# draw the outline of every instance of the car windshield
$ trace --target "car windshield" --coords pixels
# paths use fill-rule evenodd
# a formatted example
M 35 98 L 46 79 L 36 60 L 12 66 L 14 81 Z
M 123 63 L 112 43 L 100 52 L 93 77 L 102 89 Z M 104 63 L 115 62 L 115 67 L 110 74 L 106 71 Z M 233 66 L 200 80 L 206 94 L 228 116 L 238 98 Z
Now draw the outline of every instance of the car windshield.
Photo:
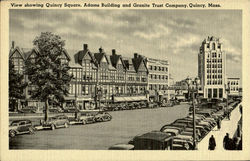
M 16 122 L 14 122 L 10 124 L 12 125 L 10 126 L 18 126 L 20 124 Z

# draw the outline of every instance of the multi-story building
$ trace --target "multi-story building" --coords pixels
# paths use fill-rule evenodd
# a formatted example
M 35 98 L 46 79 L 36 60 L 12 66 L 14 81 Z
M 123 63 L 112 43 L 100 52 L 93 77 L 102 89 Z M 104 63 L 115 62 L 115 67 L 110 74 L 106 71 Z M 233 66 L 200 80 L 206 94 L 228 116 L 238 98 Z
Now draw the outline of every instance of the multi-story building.
M 67 102 L 65 106 L 74 106 L 75 104 L 81 109 L 92 109 L 96 107 L 96 99 L 103 104 L 114 102 L 144 101 L 146 100 L 147 76 L 147 69 L 144 60 L 144 58 L 135 54 L 134 58 L 124 58 L 120 55 L 117 54 L 114 48 L 111 55 L 107 55 L 103 48 L 99 48 L 99 52 L 95 53 L 90 52 L 87 44 L 83 44 L 83 50 L 82 50 L 75 54 L 75 62 L 70 62 L 71 72 L 74 77 L 70 84 L 70 93 L 68 97 L 66 97 Z
M 227 83 L 229 88 L 228 95 L 231 96 L 239 96 L 240 94 L 240 83 L 239 85 L 240 81 L 240 78 L 227 78 Z
M 226 58 L 225 53 L 223 50 L 223 46 L 220 40 L 219 39 L 212 36 L 205 39 L 202 43 L 200 47 L 200 51 L 198 55 L 198 75 L 201 81 L 201 84 L 203 92 L 203 97 L 206 98 L 226 98 L 225 84 L 226 82 L 225 76 L 226 70 Z
M 148 85 L 149 97 L 149 101 L 166 101 L 171 98 L 168 92 L 169 82 L 169 62 L 166 60 L 162 60 L 150 58 L 146 58 L 146 64 L 149 72 L 148 75 Z
M 116 53 L 115 49 L 112 50 L 112 54 L 109 55 L 105 53 L 104 49 L 100 48 L 98 53 L 94 53 L 90 51 L 87 44 L 83 44 L 83 49 L 79 51 L 74 55 L 74 59 L 72 61 L 66 50 L 63 50 L 61 57 L 61 63 L 70 65 L 69 73 L 73 75 L 73 78 L 70 83 L 69 90 L 69 95 L 65 97 L 65 103 L 63 105 L 64 108 L 76 106 L 80 109 L 93 109 L 97 106 L 96 102 L 106 103 L 115 102 L 146 101 L 148 100 L 148 80 L 151 79 L 151 90 L 157 93 L 159 97 L 158 100 L 162 100 L 167 93 L 168 81 L 169 74 L 168 69 L 168 61 L 161 61 L 158 65 L 156 59 L 149 59 L 136 53 L 135 53 L 133 58 L 126 58 Z M 36 49 L 22 50 L 18 47 L 13 46 L 10 51 L 10 58 L 13 62 L 17 71 L 22 74 L 25 69 L 25 62 L 29 60 L 34 63 L 40 52 Z M 30 99 L 31 93 L 36 87 L 30 83 L 25 91 L 26 99 L 24 105 L 39 106 L 44 107 L 44 103 L 37 100 Z M 150 77 L 149 76 L 148 66 L 150 66 L 152 71 Z M 28 82 L 28 76 L 25 76 L 25 80 Z

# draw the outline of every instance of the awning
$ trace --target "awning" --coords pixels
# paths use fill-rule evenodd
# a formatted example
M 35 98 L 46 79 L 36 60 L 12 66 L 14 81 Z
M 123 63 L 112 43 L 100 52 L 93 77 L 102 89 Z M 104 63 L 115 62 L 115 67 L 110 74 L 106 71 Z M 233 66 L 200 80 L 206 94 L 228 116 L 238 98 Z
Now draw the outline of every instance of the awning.
M 163 93 L 164 92 L 160 91 L 159 90 L 158 95 L 163 95 Z
M 125 101 L 124 97 L 114 97 L 114 102 L 124 102 Z
M 130 97 L 114 97 L 114 102 L 124 102 L 139 101 L 146 101 L 147 99 L 147 97 L 145 96 L 132 96 Z
M 180 95 L 175 97 L 179 100 L 183 100 L 186 99 L 184 96 Z

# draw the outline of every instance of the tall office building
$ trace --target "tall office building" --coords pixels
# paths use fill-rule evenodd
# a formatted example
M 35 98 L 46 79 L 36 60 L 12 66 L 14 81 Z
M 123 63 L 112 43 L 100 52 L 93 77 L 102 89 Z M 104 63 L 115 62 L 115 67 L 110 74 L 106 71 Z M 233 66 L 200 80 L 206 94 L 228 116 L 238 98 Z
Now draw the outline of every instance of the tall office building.
M 225 52 L 223 52 L 223 46 L 219 39 L 212 36 L 205 39 L 202 43 L 200 47 L 200 51 L 198 57 L 198 75 L 201 81 L 201 84 L 203 92 L 204 98 L 226 98 L 226 93 L 225 88 L 226 80 L 225 76 L 226 70 L 226 59 Z

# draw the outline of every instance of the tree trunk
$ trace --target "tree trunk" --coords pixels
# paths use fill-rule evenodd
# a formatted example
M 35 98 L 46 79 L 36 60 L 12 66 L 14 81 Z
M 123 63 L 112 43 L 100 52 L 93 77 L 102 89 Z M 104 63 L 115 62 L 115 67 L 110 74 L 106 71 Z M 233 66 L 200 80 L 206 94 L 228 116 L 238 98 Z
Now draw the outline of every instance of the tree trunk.
M 48 99 L 46 99 L 45 104 L 45 117 L 44 119 L 47 123 L 48 119 L 49 107 Z

